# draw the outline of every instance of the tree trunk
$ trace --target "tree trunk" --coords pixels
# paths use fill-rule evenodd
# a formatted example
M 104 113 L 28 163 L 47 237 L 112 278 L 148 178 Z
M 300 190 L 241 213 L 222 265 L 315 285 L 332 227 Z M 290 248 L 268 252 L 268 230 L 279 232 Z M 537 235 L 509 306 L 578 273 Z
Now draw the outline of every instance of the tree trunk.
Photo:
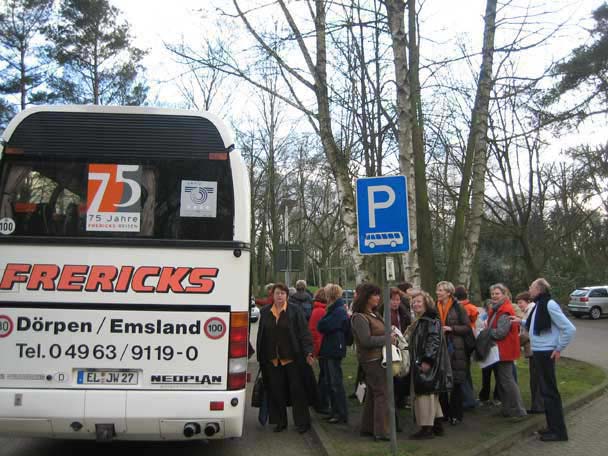
M 521 232 L 517 237 L 519 242 L 522 247 L 523 253 L 523 257 L 526 268 L 527 278 L 527 283 L 530 283 L 536 279 L 541 276 L 540 269 L 534 259 L 534 256 L 531 249 L 528 238 L 525 232 Z
M 468 288 L 470 287 L 473 267 L 475 266 L 483 217 L 485 190 L 485 177 L 487 166 L 487 159 L 486 140 L 480 141 L 480 147 L 476 154 L 472 184 L 473 186 L 470 219 L 467 225 L 468 229 L 466 236 L 466 244 L 464 245 L 462 258 L 460 265 L 458 279 L 458 283 Z
M 407 177 L 408 195 L 408 207 L 410 238 L 410 251 L 403 256 L 403 265 L 406 277 L 416 287 L 420 286 L 420 270 L 418 262 L 416 188 L 412 139 L 412 116 L 410 98 L 410 88 L 408 84 L 407 45 L 405 30 L 404 16 L 405 4 L 403 0 L 389 0 L 385 2 L 387 10 L 388 23 L 391 34 L 396 83 L 397 128 L 399 153 L 400 172 Z
M 466 276 L 460 274 L 461 265 L 467 256 L 467 261 L 471 262 L 476 252 L 465 252 L 467 245 L 475 250 L 478 243 L 481 220 L 479 212 L 483 210 L 483 187 L 481 191 L 481 201 L 478 200 L 480 193 L 479 188 L 484 186 L 486 156 L 486 140 L 488 125 L 488 117 L 489 103 L 493 82 L 492 74 L 497 0 L 487 0 L 485 17 L 484 38 L 482 54 L 482 60 L 474 105 L 471 117 L 471 126 L 467 142 L 463 173 L 455 216 L 455 224 L 451 239 L 447 271 L 447 280 L 470 282 L 470 266 Z M 476 199 L 471 210 L 469 203 L 472 187 L 475 187 Z M 482 181 L 472 181 L 473 167 L 474 163 L 479 168 L 473 178 Z M 477 231 L 467 236 L 465 232 L 468 220 L 468 229 Z M 471 226 L 478 223 L 480 226 Z
M 333 134 L 329 103 L 327 80 L 326 29 L 325 7 L 326 2 L 322 0 L 315 0 L 316 10 L 315 21 L 316 41 L 316 64 L 314 69 L 315 85 L 315 93 L 317 100 L 320 138 L 334 177 L 336 181 L 339 196 L 342 203 L 342 218 L 345 229 L 346 239 L 357 273 L 357 283 L 367 280 L 369 274 L 365 268 L 362 256 L 358 252 L 356 212 L 354 193 L 348 169 L 348 161 L 340 159 L 341 155 Z
M 27 105 L 27 97 L 26 74 L 26 67 L 25 60 L 26 48 L 23 42 L 21 49 L 20 58 L 20 102 L 21 110 L 25 110 Z
M 414 165 L 417 231 L 417 239 L 419 251 L 418 258 L 420 264 L 421 284 L 423 289 L 430 290 L 434 288 L 436 282 L 433 243 L 432 226 L 427 187 L 425 155 L 423 136 L 424 129 L 423 124 L 420 81 L 419 76 L 419 49 L 417 41 L 416 0 L 408 0 L 408 26 L 409 38 L 408 42 L 410 62 L 409 68 L 410 98 L 412 126 L 412 140 Z

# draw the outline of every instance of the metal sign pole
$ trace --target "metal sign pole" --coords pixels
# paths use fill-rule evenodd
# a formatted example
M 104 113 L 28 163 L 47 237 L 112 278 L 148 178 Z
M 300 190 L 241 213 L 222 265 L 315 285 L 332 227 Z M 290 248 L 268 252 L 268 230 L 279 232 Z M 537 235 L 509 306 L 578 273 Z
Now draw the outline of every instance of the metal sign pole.
M 286 257 L 287 267 L 285 272 L 285 276 L 286 286 L 289 287 L 290 285 L 290 271 L 291 265 L 290 261 L 289 238 L 289 232 L 288 209 L 288 205 L 286 202 L 284 205 L 284 238 L 286 253 Z
M 382 254 L 385 260 L 384 270 L 386 274 L 386 284 L 384 291 L 385 324 L 386 373 L 390 427 L 391 452 L 393 456 L 397 455 L 396 430 L 396 422 L 392 368 L 391 328 L 389 284 L 395 281 L 395 270 L 394 259 L 386 254 L 392 254 L 408 252 L 410 248 L 408 214 L 407 181 L 405 175 L 359 178 L 356 182 L 356 200 L 358 247 L 361 255 L 373 255 Z
M 390 301 L 390 287 L 389 280 L 391 279 L 390 270 L 390 263 L 394 260 L 388 256 L 384 256 L 386 261 L 384 269 L 386 273 L 386 284 L 384 288 L 383 298 L 384 308 L 385 338 L 386 360 L 386 375 L 388 399 L 391 451 L 393 456 L 397 455 L 396 428 L 396 417 L 395 412 L 394 389 L 392 363 L 392 344 L 391 335 L 392 331 Z M 394 264 L 393 269 L 394 272 Z
M 288 288 L 290 286 L 290 282 L 291 262 L 291 251 L 287 244 L 287 260 L 286 279 L 286 284 Z

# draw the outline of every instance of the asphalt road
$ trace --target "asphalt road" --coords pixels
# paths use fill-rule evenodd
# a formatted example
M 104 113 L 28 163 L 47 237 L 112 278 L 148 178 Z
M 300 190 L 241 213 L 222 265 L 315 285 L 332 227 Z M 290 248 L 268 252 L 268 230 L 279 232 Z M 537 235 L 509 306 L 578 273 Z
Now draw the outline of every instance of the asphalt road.
M 0 438 L 0 456 L 63 456 L 75 454 L 84 454 L 88 456 L 107 455 L 118 456 L 140 454 L 148 456 L 165 456 L 169 453 L 173 456 L 192 456 L 196 455 L 231 456 L 243 455 L 252 456 L 267 456 L 278 453 L 282 456 L 298 456 L 317 455 L 322 452 L 311 433 L 300 435 L 293 429 L 277 434 L 268 426 L 262 428 L 257 421 L 257 410 L 249 407 L 245 419 L 244 435 L 241 439 L 219 440 L 204 442 L 165 442 L 159 443 L 141 442 L 113 442 L 109 444 L 98 444 L 94 442 L 64 441 L 40 439 Z M 254 344 L 257 333 L 257 324 L 251 324 L 251 339 Z M 257 367 L 256 363 L 249 363 L 253 379 Z M 248 386 L 248 394 L 251 391 L 251 382 Z
M 572 321 L 578 330 L 573 341 L 563 354 L 568 357 L 577 359 L 598 365 L 608 370 L 608 318 L 604 318 L 594 321 L 585 317 L 580 319 L 572 318 Z
M 608 395 L 605 394 L 594 401 L 567 415 L 566 420 L 569 436 L 569 441 L 556 443 L 543 443 L 535 436 L 520 441 L 510 449 L 500 454 L 500 456 L 519 456 L 524 455 L 547 456 L 571 456 L 575 455 L 596 456 L 604 456 L 608 454 L 608 440 L 603 437 L 608 426 L 608 415 L 605 411 L 608 407 Z M 580 319 L 572 318 L 573 322 L 577 328 L 575 338 L 563 354 L 569 357 L 593 363 L 608 370 L 608 318 L 595 321 L 586 318 Z

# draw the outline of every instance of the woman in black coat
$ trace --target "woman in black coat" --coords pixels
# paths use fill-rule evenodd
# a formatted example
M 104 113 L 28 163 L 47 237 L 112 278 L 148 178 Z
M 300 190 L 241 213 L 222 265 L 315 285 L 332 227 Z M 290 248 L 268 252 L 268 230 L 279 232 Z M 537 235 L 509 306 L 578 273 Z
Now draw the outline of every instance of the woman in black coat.
M 298 431 L 304 433 L 310 429 L 309 405 L 313 405 L 315 381 L 310 367 L 313 361 L 313 349 L 312 338 L 303 312 L 299 307 L 287 304 L 288 288 L 283 284 L 278 283 L 272 287 L 273 304 L 261 309 L 256 348 L 257 358 L 259 362 L 266 393 L 269 400 L 269 422 L 275 425 L 274 432 L 280 432 L 287 428 L 287 416 L 286 407 L 291 403 L 294 422 Z
M 414 397 L 414 411 L 416 422 L 421 427 L 419 431 L 411 435 L 411 439 L 425 439 L 432 438 L 436 435 L 443 435 L 443 429 L 440 419 L 444 416 L 439 400 L 439 394 L 449 391 L 453 385 L 453 381 L 449 358 L 440 320 L 433 300 L 427 292 L 419 291 L 412 296 L 411 303 L 412 309 L 416 316 L 416 321 L 408 330 L 411 367 L 412 389 Z

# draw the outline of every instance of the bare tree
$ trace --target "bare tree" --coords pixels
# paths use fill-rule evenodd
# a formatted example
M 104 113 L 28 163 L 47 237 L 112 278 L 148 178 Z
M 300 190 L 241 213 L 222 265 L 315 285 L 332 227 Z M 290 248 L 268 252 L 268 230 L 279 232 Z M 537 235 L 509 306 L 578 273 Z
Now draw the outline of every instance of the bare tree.
M 483 211 L 483 192 L 485 185 L 486 141 L 488 123 L 488 112 L 492 87 L 494 82 L 492 70 L 494 54 L 494 46 L 497 0 L 487 0 L 484 21 L 484 36 L 481 66 L 478 79 L 475 101 L 471 115 L 471 127 L 469 133 L 465 155 L 463 172 L 456 211 L 454 228 L 452 233 L 447 270 L 447 279 L 468 285 L 470 278 L 471 264 L 475 255 L 478 243 L 481 224 L 481 215 Z M 465 234 L 465 225 L 469 227 L 469 236 Z M 473 202 L 468 201 L 472 192 L 474 195 Z M 466 219 L 470 216 L 470 223 L 466 224 Z M 460 275 L 461 270 L 467 275 Z

